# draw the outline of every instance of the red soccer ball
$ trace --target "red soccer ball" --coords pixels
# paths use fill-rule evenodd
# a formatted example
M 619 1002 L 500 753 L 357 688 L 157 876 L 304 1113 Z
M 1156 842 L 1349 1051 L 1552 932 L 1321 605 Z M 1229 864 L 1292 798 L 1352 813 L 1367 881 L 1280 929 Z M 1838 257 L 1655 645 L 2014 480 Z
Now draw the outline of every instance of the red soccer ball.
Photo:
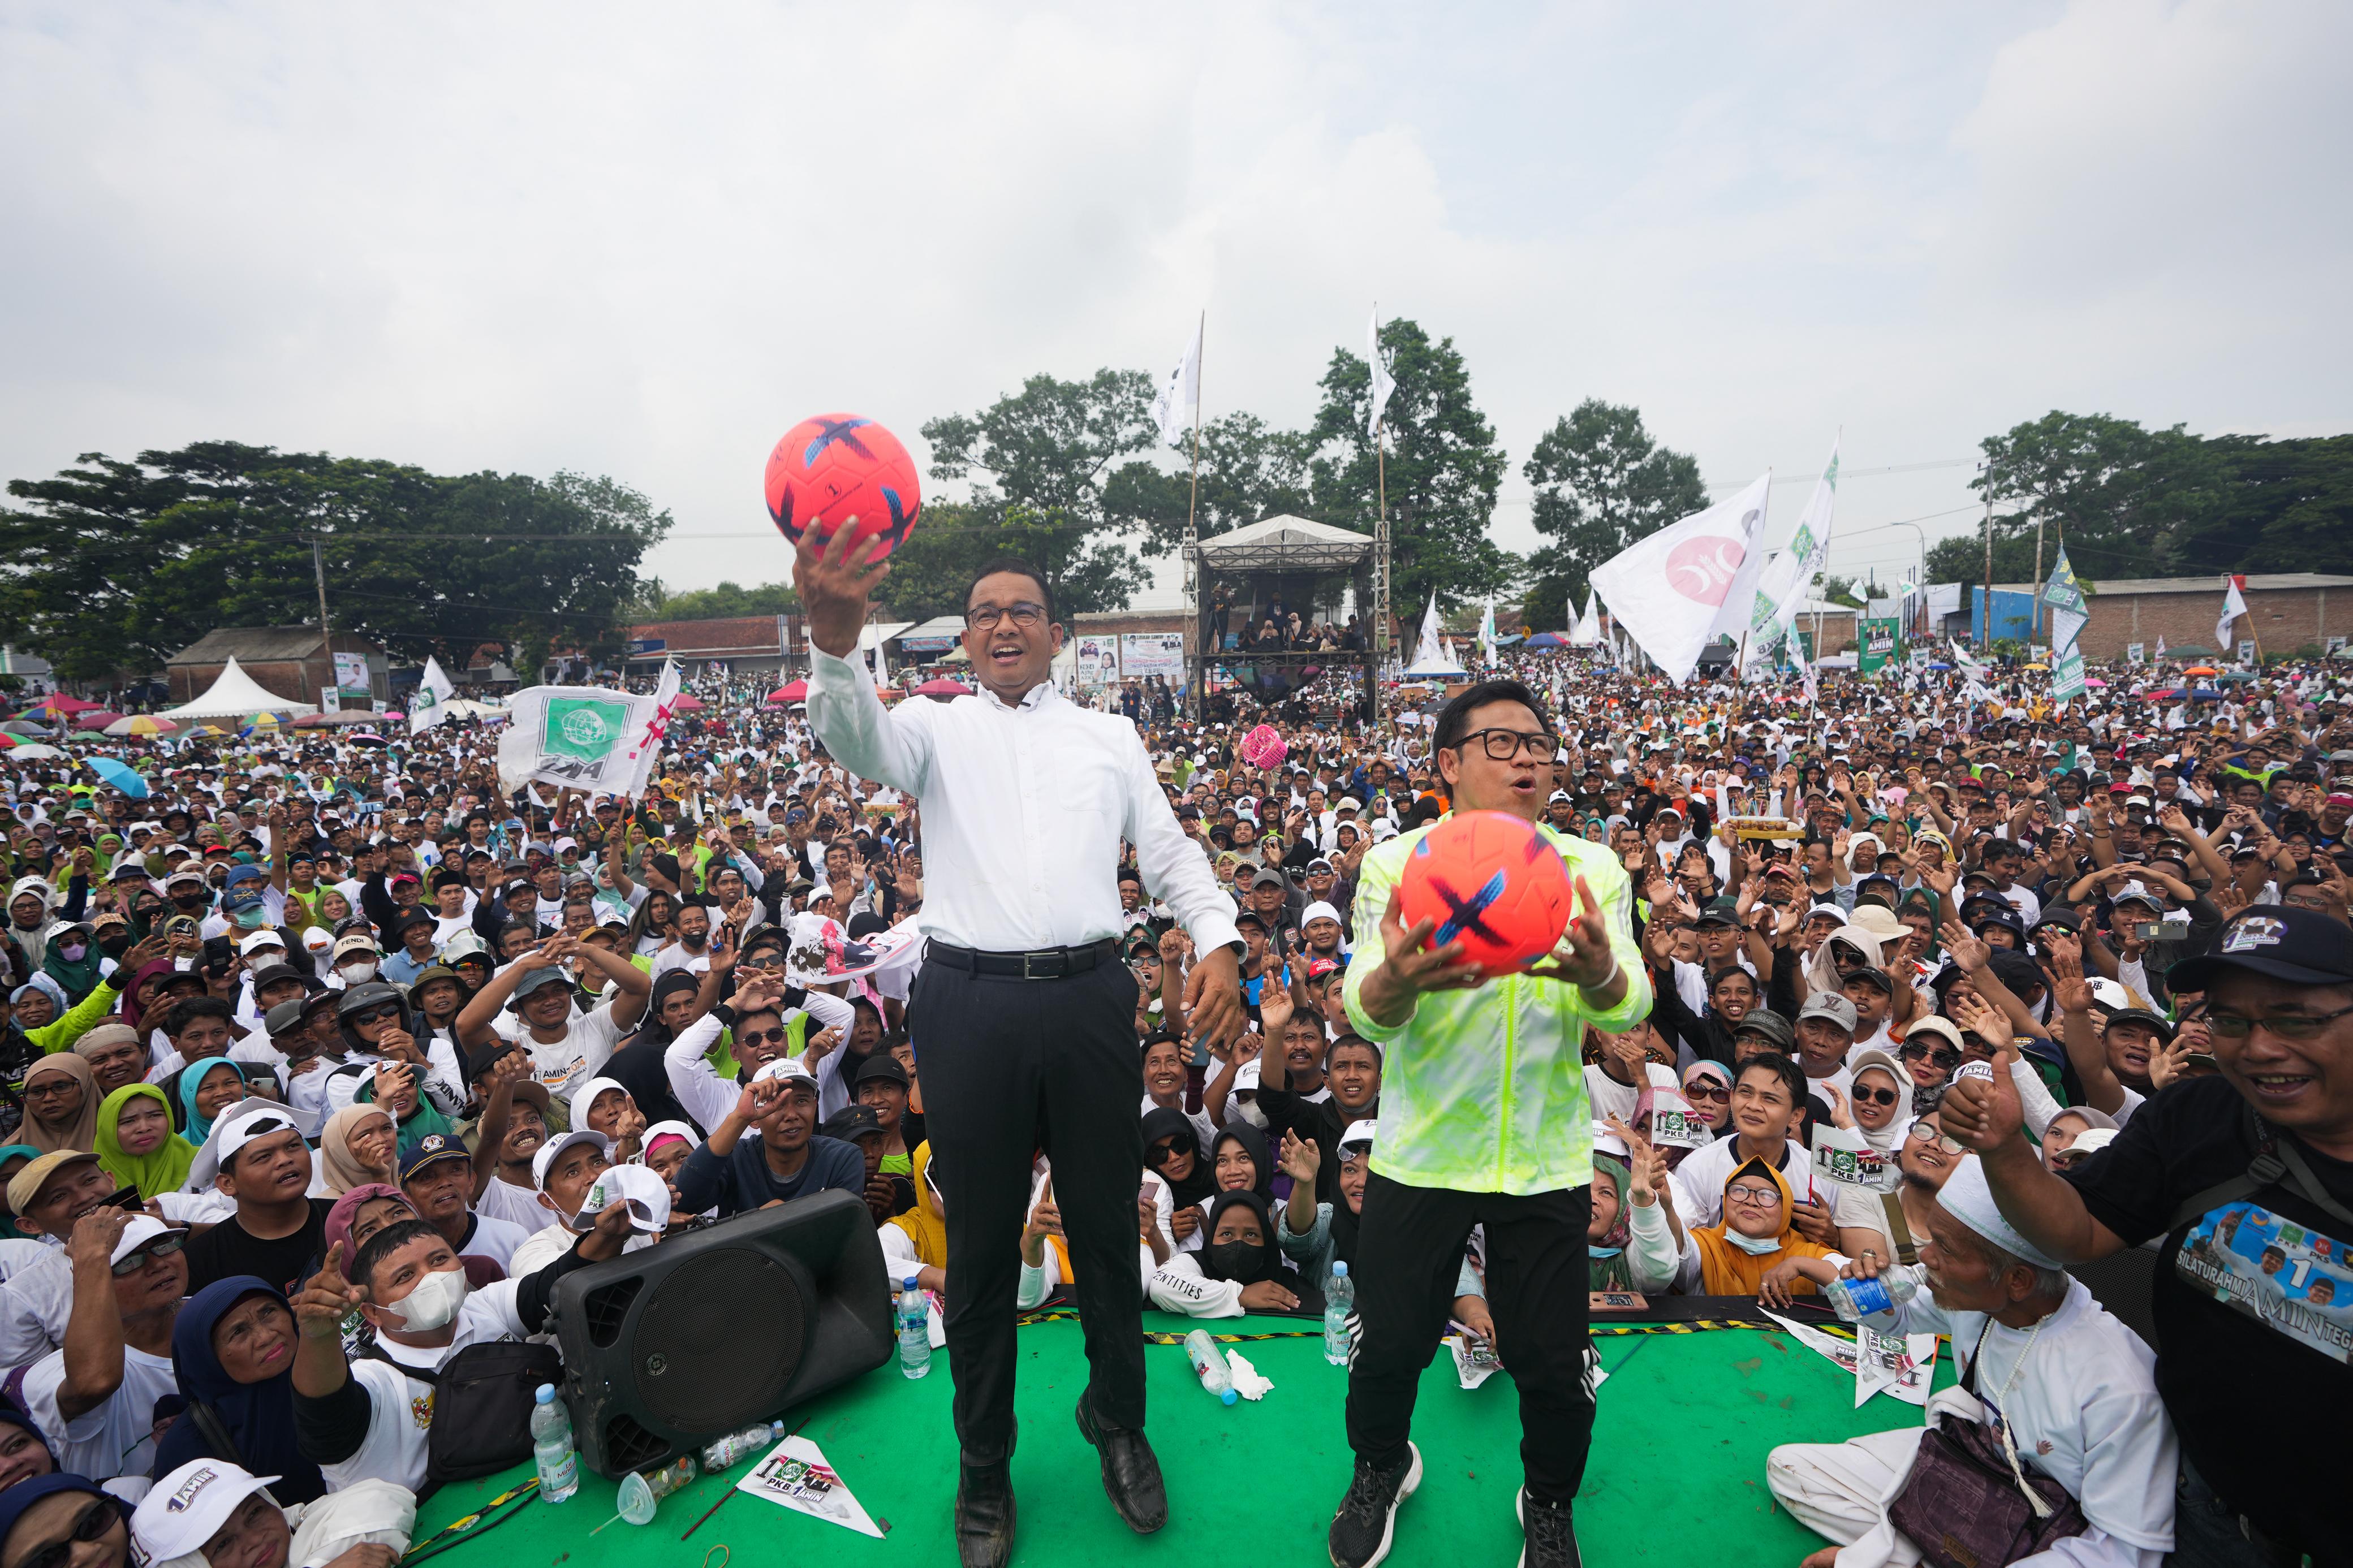
M 1402 920 L 1409 927 L 1427 918 L 1438 922 L 1430 945 L 1434 949 L 1460 940 L 1466 957 L 1492 975 L 1526 969 L 1550 953 L 1558 943 L 1574 911 L 1574 886 L 1563 857 L 1534 826 L 1504 812 L 1458 812 L 1444 818 L 1414 845 L 1396 890 Z
M 902 542 L 916 521 L 920 508 L 919 472 L 913 458 L 892 432 L 869 418 L 847 414 L 828 414 L 807 418 L 786 432 L 773 449 L 765 470 L 766 508 L 779 531 L 795 544 L 810 532 L 821 545 L 854 518 L 856 541 L 882 536 L 886 555 Z

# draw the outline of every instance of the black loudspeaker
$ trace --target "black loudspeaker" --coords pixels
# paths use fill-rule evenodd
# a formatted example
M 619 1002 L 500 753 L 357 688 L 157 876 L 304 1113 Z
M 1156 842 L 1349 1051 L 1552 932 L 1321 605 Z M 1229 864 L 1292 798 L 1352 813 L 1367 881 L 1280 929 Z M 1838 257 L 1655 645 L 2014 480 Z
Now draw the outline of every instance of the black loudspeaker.
M 860 1194 L 830 1190 L 575 1270 L 557 1283 L 552 1295 L 556 1334 L 565 1368 L 565 1392 L 580 1452 L 588 1467 L 609 1479 L 657 1465 L 787 1409 L 885 1363 L 894 1353 L 892 1304 L 874 1223 Z

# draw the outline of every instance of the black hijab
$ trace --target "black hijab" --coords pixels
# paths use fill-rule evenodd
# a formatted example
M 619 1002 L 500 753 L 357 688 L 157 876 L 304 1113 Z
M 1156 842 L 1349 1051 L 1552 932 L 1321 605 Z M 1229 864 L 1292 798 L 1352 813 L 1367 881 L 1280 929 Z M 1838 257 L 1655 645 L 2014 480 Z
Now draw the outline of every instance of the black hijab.
M 1187 1151 L 1193 1155 L 1192 1172 L 1181 1180 L 1167 1176 L 1165 1172 L 1157 1172 L 1171 1187 L 1174 1205 L 1180 1208 L 1203 1203 L 1215 1194 L 1214 1175 L 1208 1160 L 1202 1156 L 1194 1125 L 1183 1112 L 1172 1108 L 1155 1108 L 1142 1119 L 1142 1139 L 1148 1163 L 1152 1148 L 1162 1140 L 1175 1140 L 1171 1148 Z
M 1255 1175 L 1249 1190 L 1259 1195 L 1271 1211 L 1274 1201 L 1271 1184 L 1274 1170 L 1267 1135 L 1248 1122 L 1237 1122 L 1221 1130 L 1213 1143 L 1209 1157 L 1211 1181 L 1214 1185 L 1216 1156 L 1219 1148 L 1229 1140 L 1239 1143 L 1253 1163 Z

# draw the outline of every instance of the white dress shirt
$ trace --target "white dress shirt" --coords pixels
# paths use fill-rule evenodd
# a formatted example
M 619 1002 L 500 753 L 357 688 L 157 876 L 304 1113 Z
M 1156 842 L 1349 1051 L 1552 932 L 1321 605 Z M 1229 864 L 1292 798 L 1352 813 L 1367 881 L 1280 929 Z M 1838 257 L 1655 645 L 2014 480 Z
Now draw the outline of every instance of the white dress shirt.
M 1166 903 L 1200 950 L 1239 943 L 1234 903 L 1218 885 L 1206 855 L 1178 826 L 1131 720 L 1082 709 L 1042 682 L 1011 707 L 988 691 L 941 704 L 927 699 L 884 710 L 865 664 L 812 649 L 808 710 L 811 723 L 832 753 L 860 777 L 885 784 L 920 800 L 923 811 L 924 902 L 917 919 L 925 936 L 987 952 L 1018 952 L 1082 945 L 1118 936 L 1124 927 L 1114 877 L 1123 838 L 1134 845 L 1148 894 Z

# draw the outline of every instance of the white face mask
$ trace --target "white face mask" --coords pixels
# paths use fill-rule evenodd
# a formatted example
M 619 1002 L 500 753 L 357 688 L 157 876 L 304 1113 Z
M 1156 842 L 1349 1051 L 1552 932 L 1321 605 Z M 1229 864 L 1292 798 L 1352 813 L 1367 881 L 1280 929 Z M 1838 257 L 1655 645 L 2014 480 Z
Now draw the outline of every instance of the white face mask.
M 406 1331 L 432 1332 L 452 1322 L 470 1289 L 461 1267 L 427 1275 L 417 1282 L 407 1296 L 392 1304 L 391 1310 L 401 1317 Z
M 1266 1131 L 1269 1125 L 1266 1114 L 1255 1102 L 1242 1102 L 1237 1108 L 1240 1118 L 1258 1130 Z
M 349 984 L 356 984 L 372 979 L 377 973 L 377 964 L 372 961 L 363 961 L 337 966 L 337 973 Z
M 1780 1250 L 1782 1243 L 1778 1235 L 1764 1237 L 1755 1237 L 1740 1233 L 1727 1223 L 1724 1230 L 1724 1239 L 1750 1256 L 1760 1256 Z

